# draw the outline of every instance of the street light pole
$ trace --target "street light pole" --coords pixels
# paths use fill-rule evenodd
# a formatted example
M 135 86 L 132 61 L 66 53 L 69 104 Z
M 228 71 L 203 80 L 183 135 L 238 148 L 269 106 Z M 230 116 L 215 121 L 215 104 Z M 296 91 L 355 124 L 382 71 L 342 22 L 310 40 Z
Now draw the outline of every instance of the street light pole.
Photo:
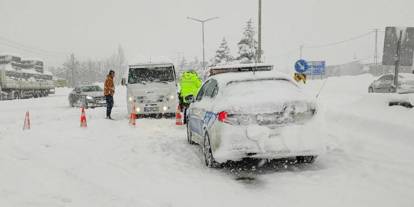
M 260 64 L 261 61 L 262 51 L 262 0 L 259 0 L 258 11 L 258 51 L 257 60 Z
M 198 22 L 200 22 L 202 26 L 202 52 L 203 56 L 202 65 L 204 72 L 206 68 L 205 67 L 205 24 L 206 22 L 214 20 L 220 18 L 218 17 L 214 17 L 202 20 L 195 18 L 191 17 L 187 17 L 187 19 L 192 20 Z
M 202 51 L 203 49 L 202 56 L 202 61 L 203 61 L 202 63 L 203 71 L 205 71 L 205 31 L 204 33 L 205 27 L 204 28 L 205 22 L 202 22 Z

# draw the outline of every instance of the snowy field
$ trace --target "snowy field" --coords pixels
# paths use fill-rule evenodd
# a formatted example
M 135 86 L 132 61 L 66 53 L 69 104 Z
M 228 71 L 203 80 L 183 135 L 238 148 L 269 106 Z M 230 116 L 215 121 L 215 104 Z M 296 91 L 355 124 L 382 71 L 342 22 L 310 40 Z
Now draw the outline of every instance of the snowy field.
M 138 120 L 136 128 L 129 127 L 127 118 L 124 87 L 117 87 L 116 104 L 113 114 L 115 121 L 105 120 L 104 108 L 87 110 L 88 129 L 79 128 L 80 109 L 69 107 L 67 99 L 68 89 L 58 89 L 57 94 L 47 98 L 9 101 L 0 101 L 0 207 L 55 207 L 59 206 L 106 207 L 158 206 L 162 207 L 265 206 L 354 206 L 384 206 L 414 207 L 414 110 L 401 107 L 388 107 L 387 103 L 394 95 L 368 94 L 367 87 L 375 77 L 367 75 L 354 77 L 329 78 L 319 98 L 320 108 L 318 121 L 330 143 L 328 152 L 320 156 L 313 165 L 264 167 L 253 170 L 229 169 L 208 169 L 204 165 L 200 148 L 186 144 L 185 128 L 175 126 L 175 120 Z M 325 81 L 315 80 L 303 87 L 311 94 L 316 94 Z M 30 110 L 32 130 L 22 130 L 26 110 Z

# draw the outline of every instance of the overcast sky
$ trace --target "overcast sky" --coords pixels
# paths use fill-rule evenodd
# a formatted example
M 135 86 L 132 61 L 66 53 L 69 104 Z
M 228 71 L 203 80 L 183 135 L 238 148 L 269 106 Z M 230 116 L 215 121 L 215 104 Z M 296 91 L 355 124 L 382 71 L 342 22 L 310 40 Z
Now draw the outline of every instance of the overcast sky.
M 216 16 L 221 18 L 206 24 L 206 50 L 208 59 L 212 57 L 222 38 L 226 37 L 230 44 L 233 54 L 237 54 L 237 45 L 246 22 L 250 17 L 257 23 L 257 0 L 64 0 L 0 0 L 0 53 L 16 53 L 31 57 L 39 57 L 45 60 L 47 65 L 60 65 L 68 54 L 72 52 L 82 59 L 101 59 L 114 53 L 119 45 L 123 47 L 128 58 L 139 56 L 164 56 L 174 59 L 183 55 L 189 58 L 197 56 L 201 59 L 201 25 L 186 19 L 187 16 L 206 18 Z M 263 46 L 266 61 L 274 63 L 281 68 L 290 67 L 299 55 L 299 45 L 318 45 L 338 41 L 369 32 L 376 28 L 383 30 L 387 25 L 414 26 L 414 0 L 263 0 Z M 372 60 L 374 53 L 374 34 L 355 41 L 321 49 L 304 49 L 304 58 L 310 60 L 325 60 L 330 64 L 342 63 L 356 59 Z M 382 49 L 384 34 L 380 33 L 380 52 Z

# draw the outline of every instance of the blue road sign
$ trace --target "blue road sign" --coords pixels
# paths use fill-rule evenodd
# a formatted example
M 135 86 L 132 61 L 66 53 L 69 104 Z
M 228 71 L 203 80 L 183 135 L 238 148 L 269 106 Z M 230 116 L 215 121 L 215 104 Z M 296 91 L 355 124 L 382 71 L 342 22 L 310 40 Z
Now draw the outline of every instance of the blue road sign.
M 309 75 L 324 75 L 325 73 L 326 62 L 324 61 L 309 61 L 308 64 L 308 68 L 309 66 L 307 73 Z
M 296 72 L 300 73 L 304 73 L 305 72 L 309 69 L 309 65 L 308 65 L 307 61 L 306 61 L 302 59 L 298 60 L 295 64 L 295 68 Z

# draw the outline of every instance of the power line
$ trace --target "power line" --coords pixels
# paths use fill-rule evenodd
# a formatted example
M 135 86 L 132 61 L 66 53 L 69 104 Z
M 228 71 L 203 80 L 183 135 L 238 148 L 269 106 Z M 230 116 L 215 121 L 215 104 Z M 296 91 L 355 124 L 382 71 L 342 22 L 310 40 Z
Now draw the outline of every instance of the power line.
M 8 47 L 15 48 L 13 49 L 23 50 L 30 53 L 36 54 L 51 55 L 58 56 L 63 57 L 61 56 L 65 56 L 69 53 L 62 52 L 50 51 L 34 47 L 28 46 L 1 36 L 0 37 L 0 43 Z
M 16 50 L 26 53 L 35 54 L 35 55 L 44 56 L 50 56 L 59 57 L 63 57 L 63 55 L 51 54 L 47 54 L 37 51 L 29 49 L 16 46 L 8 43 L 4 43 L 0 42 L 0 46 L 2 46 L 15 49 Z
M 313 49 L 320 48 L 329 47 L 341 44 L 352 41 L 360 39 L 369 35 L 373 33 L 375 31 L 372 31 L 356 36 L 343 40 L 320 45 L 302 46 L 305 48 Z

